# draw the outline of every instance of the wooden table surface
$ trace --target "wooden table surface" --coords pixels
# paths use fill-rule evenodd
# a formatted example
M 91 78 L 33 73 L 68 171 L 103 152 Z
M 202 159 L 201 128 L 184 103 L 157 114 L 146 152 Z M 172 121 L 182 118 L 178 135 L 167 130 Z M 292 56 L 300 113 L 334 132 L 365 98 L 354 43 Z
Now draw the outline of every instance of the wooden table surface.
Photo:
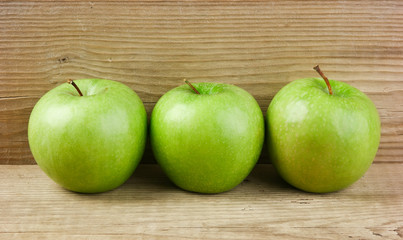
M 403 239 L 403 2 L 398 0 L 386 1 L 297 1 L 201 1 L 0 1 L 0 239 L 286 239 Z M 346 82 L 366 93 L 374 102 L 380 114 L 382 125 L 381 143 L 373 165 L 362 179 L 346 190 L 329 194 L 309 194 L 294 189 L 283 182 L 275 173 L 270 164 L 259 164 L 245 182 L 230 192 L 214 195 L 201 195 L 182 191 L 173 186 L 155 164 L 143 164 L 154 162 L 148 145 L 142 163 L 131 179 L 121 187 L 108 193 L 93 195 L 76 194 L 62 189 L 45 176 L 36 165 L 29 149 L 27 138 L 27 124 L 32 107 L 44 93 L 69 79 L 92 78 L 104 78 L 122 82 L 135 90 L 143 101 L 149 115 L 157 101 L 165 92 L 183 83 L 183 77 L 195 82 L 205 81 L 235 84 L 250 92 L 257 100 L 264 114 L 274 95 L 289 82 L 301 78 L 318 76 L 311 68 L 318 63 L 329 78 Z M 267 150 L 263 149 L 260 163 L 268 163 Z
M 270 164 L 259 164 L 244 182 L 231 191 L 219 194 L 207 195 L 185 192 L 172 185 L 157 164 L 141 164 L 131 179 L 119 188 L 102 194 L 79 194 L 65 190 L 52 181 L 35 165 L 0 165 L 0 239 L 128 239 L 305 239 L 403 239 L 403 233 L 403 163 L 375 163 L 362 179 L 343 191 L 327 194 L 312 194 L 296 190 L 281 180 Z

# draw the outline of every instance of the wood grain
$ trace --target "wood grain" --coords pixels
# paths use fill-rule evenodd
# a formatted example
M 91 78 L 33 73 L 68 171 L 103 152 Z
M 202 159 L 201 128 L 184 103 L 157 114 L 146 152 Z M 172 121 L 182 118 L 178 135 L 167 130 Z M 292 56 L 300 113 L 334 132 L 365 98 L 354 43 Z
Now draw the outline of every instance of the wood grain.
M 0 239 L 169 239 L 362 239 L 403 239 L 403 192 L 402 163 L 378 163 L 373 165 L 364 177 L 349 188 L 339 192 L 328 194 L 308 194 L 292 188 L 279 178 L 270 164 L 259 164 L 243 183 L 231 191 L 214 195 L 203 195 L 182 191 L 171 184 L 157 165 L 141 165 L 132 178 L 118 189 L 106 193 L 90 195 L 73 193 L 63 189 L 53 182 L 35 165 L 0 165 Z
M 380 113 L 382 124 L 382 138 L 376 162 L 403 162 L 403 2 L 395 1 L 278 1 L 147 1 L 125 2 L 68 2 L 24 1 L 0 2 L 0 164 L 21 164 L 34 163 L 27 142 L 27 124 L 31 110 L 38 99 L 47 91 L 70 78 L 107 78 L 125 83 L 138 93 L 150 114 L 155 103 L 166 91 L 181 84 L 184 77 L 194 82 L 203 81 L 225 82 L 237 85 L 248 91 L 256 98 L 264 113 L 276 92 L 287 83 L 298 78 L 318 76 L 311 68 L 318 63 L 330 78 L 344 81 L 362 90 L 374 101 Z M 152 158 L 148 148 L 145 162 Z

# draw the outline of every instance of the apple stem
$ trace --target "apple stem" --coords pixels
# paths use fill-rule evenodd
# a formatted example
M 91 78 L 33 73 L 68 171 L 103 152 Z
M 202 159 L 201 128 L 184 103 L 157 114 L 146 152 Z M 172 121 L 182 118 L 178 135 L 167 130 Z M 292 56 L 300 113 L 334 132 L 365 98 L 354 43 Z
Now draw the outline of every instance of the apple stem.
M 331 95 L 333 95 L 332 89 L 330 83 L 328 79 L 321 70 L 319 66 L 320 65 L 318 65 L 313 68 L 313 69 L 317 71 L 319 74 L 324 80 L 325 81 L 329 91 L 330 96 Z
M 184 82 L 190 86 L 195 93 L 200 95 L 200 93 L 188 80 L 184 79 Z
M 74 81 L 70 79 L 67 81 L 67 82 L 72 85 L 74 86 L 74 87 L 78 92 L 80 96 L 83 96 L 82 92 L 80 90 L 76 84 L 75 82 L 74 84 Z

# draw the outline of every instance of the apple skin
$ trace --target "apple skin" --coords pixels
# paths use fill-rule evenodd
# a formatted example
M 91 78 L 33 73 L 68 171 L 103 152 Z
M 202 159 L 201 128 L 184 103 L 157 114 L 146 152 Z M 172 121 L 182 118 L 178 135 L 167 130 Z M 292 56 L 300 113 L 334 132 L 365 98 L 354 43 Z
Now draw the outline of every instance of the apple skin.
M 362 177 L 370 166 L 376 154 L 380 139 L 380 120 L 376 107 L 366 95 L 357 89 L 343 82 L 329 80 L 333 91 L 333 95 L 328 94 L 328 89 L 324 80 L 315 78 L 308 78 L 291 82 L 279 91 L 271 102 L 267 112 L 267 143 L 272 162 L 283 179 L 295 187 L 308 192 L 322 193 L 337 191 L 347 187 Z
M 37 163 L 48 176 L 63 187 L 72 191 L 86 193 L 95 193 L 108 191 L 121 185 L 130 177 L 141 159 L 145 146 L 147 130 L 147 117 L 143 103 L 133 90 L 121 83 L 113 81 L 100 79 L 85 79 L 75 81 L 84 96 L 79 96 L 77 91 L 72 85 L 65 83 L 49 91 L 37 102 L 30 116 L 28 128 L 28 136 L 30 148 Z
M 255 99 L 246 91 L 233 85 L 214 83 L 196 83 L 192 85 L 202 94 L 197 94 L 186 84 L 173 89 L 160 98 L 152 112 L 150 127 L 150 139 L 155 158 L 171 181 L 184 190 L 201 193 L 218 193 L 230 190 L 243 181 L 254 167 L 260 155 L 264 139 L 264 120 L 262 112 Z

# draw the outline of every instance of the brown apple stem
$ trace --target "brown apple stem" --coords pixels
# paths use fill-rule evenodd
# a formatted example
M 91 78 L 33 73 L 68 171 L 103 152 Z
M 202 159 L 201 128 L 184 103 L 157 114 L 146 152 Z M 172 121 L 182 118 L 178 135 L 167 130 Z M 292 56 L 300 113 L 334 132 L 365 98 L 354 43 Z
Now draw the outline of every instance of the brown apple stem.
M 74 85 L 72 86 L 76 89 L 80 96 L 83 96 L 82 92 L 80 90 L 76 84 L 73 80 L 69 79 L 67 82 L 72 85 Z
M 195 93 L 200 95 L 200 93 L 188 80 L 184 79 L 184 82 L 192 88 L 192 89 Z
M 321 70 L 319 66 L 320 65 L 318 65 L 313 68 L 313 69 L 317 71 L 319 74 L 324 80 L 325 81 L 329 91 L 330 96 L 331 95 L 333 95 L 332 89 L 330 83 L 328 79 Z

